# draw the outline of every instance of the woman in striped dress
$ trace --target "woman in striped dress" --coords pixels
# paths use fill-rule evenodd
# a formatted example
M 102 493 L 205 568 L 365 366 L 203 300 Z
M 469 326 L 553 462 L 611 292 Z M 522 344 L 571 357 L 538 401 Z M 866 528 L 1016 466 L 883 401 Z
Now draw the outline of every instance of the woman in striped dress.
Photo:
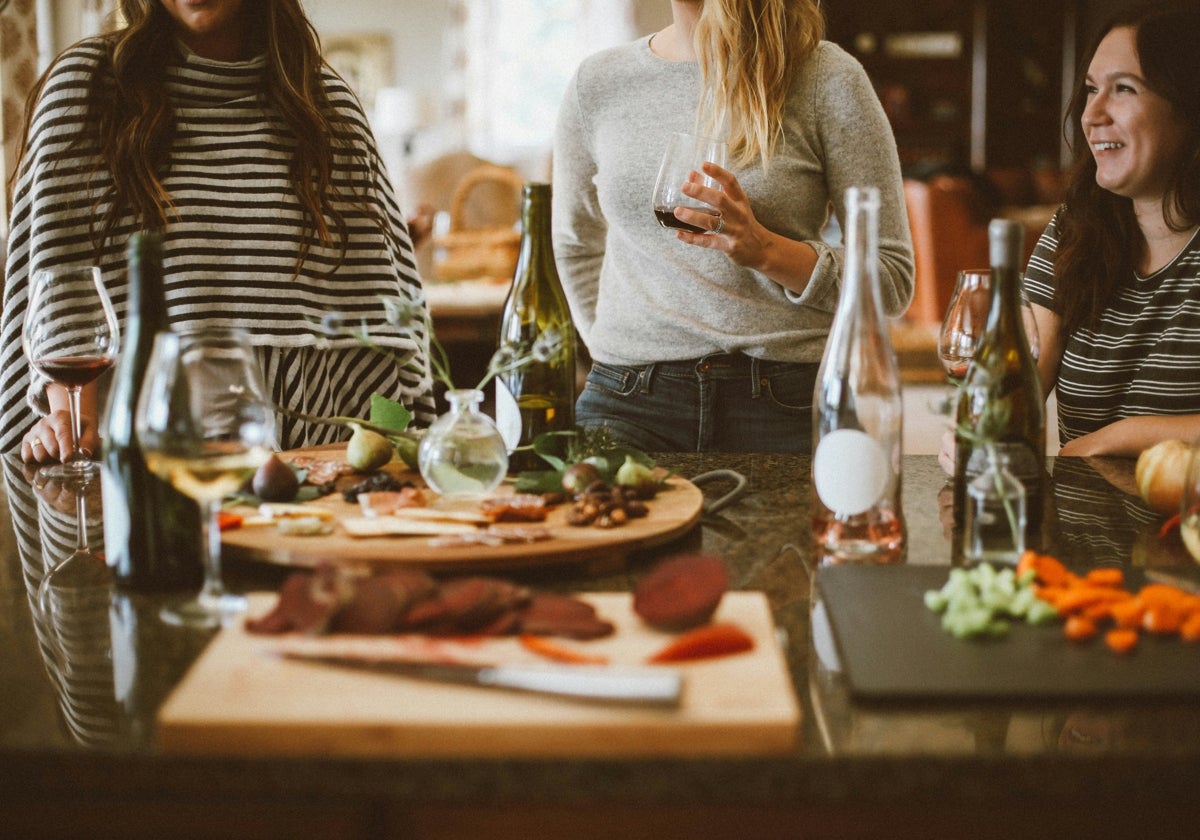
M 1062 455 L 1136 455 L 1160 439 L 1194 439 L 1200 432 L 1200 70 L 1194 51 L 1200 40 L 1200 6 L 1193 0 L 1159 0 L 1143 7 L 1122 12 L 1103 31 L 1074 97 L 1071 113 L 1081 134 L 1066 201 L 1037 245 L 1026 271 L 1025 290 L 1031 300 L 1041 339 L 1039 370 L 1045 392 L 1056 389 Z
M 422 423 L 432 419 L 433 406 L 425 324 L 389 324 L 381 298 L 408 298 L 420 311 L 425 302 L 407 230 L 360 105 L 345 83 L 322 62 L 317 37 L 297 0 L 215 0 L 199 5 L 177 0 L 120 0 L 126 27 L 73 45 L 54 62 L 33 94 L 20 166 L 16 172 L 0 340 L 0 453 L 20 447 L 25 461 L 51 461 L 70 449 L 71 435 L 64 393 L 33 379 L 21 351 L 20 334 L 32 273 L 46 265 L 96 263 L 120 318 L 126 307 L 125 245 L 133 231 L 162 231 L 168 319 L 174 327 L 237 327 L 250 333 L 276 404 L 308 415 L 366 416 L 372 392 L 404 402 Z M 279 442 L 284 449 L 327 442 L 343 434 L 337 427 L 306 423 L 280 413 Z M 376 342 L 409 362 L 401 365 L 348 336 L 325 336 L 320 321 L 331 311 L 368 330 Z M 97 400 L 94 393 L 81 443 L 93 451 L 98 444 Z

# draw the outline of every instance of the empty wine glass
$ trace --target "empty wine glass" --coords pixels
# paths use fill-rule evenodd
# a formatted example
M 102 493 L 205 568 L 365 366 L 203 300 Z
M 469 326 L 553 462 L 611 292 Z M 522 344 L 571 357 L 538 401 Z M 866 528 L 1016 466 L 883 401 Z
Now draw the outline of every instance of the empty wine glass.
M 1030 347 L 1031 354 L 1035 362 L 1040 358 L 1040 335 L 1034 315 L 1031 304 L 1023 290 L 1021 296 L 1021 306 L 1023 327 Z
M 164 608 L 162 618 L 170 623 L 196 627 L 214 627 L 246 608 L 245 598 L 224 591 L 220 566 L 221 538 L 218 520 L 223 498 L 234 492 L 271 456 L 275 418 L 262 381 L 262 374 L 245 334 L 235 330 L 213 330 L 178 333 L 164 332 L 156 337 L 136 413 L 136 429 L 150 470 L 199 503 L 207 515 L 201 517 L 204 584 L 197 598 Z
M 946 375 L 953 385 L 961 382 L 978 345 L 986 324 L 991 294 L 991 271 L 987 269 L 968 269 L 959 272 L 957 282 L 946 311 L 939 336 L 938 349 L 939 357 Z
M 83 387 L 95 380 L 114 363 L 119 349 L 119 327 L 111 301 L 103 285 L 99 268 L 92 266 L 58 266 L 36 271 L 33 277 L 22 333 L 23 350 L 34 370 L 51 381 L 67 388 L 73 441 L 71 453 L 62 453 L 61 464 L 41 468 L 44 475 L 61 479 L 80 478 L 97 472 L 98 463 L 85 454 L 80 445 L 81 430 L 80 397 Z
M 675 216 L 675 209 L 681 207 L 708 214 L 715 217 L 720 215 L 712 206 L 684 194 L 681 186 L 694 179 L 692 173 L 697 173 L 700 185 L 721 190 L 720 184 L 702 172 L 702 163 L 711 162 L 723 167 L 727 165 L 728 151 L 726 142 L 685 133 L 673 133 L 664 155 L 654 189 L 652 204 L 656 218 L 663 227 L 680 229 L 696 233 L 710 233 L 711 229 L 684 222 Z
M 945 314 L 939 335 L 938 346 L 939 359 L 950 383 L 955 389 L 961 384 L 986 328 L 991 300 L 991 269 L 967 269 L 959 272 L 957 281 Z M 1022 290 L 1021 299 L 1022 323 L 1033 359 L 1038 360 L 1040 348 L 1039 334 L 1030 303 Z M 952 392 L 943 400 L 939 409 L 940 413 L 951 413 L 954 397 Z

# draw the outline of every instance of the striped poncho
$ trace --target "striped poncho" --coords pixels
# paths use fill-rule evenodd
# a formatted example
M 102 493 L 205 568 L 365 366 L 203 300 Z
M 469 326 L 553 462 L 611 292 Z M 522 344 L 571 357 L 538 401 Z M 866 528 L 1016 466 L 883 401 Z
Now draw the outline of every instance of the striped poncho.
M 250 333 L 275 403 L 309 415 L 367 417 L 372 392 L 406 403 L 423 423 L 432 418 L 433 403 L 424 323 L 388 324 L 381 299 L 403 297 L 425 306 L 409 236 L 358 101 L 342 80 L 327 71 L 322 78 L 332 106 L 349 119 L 357 155 L 337 154 L 333 174 L 348 231 L 346 253 L 338 266 L 340 247 L 313 243 L 297 276 L 297 259 L 307 228 L 287 171 L 294 143 L 261 95 L 265 58 L 229 63 L 200 58 L 181 45 L 179 61 L 167 68 L 167 86 L 177 120 L 168 168 L 160 177 L 175 206 L 162 240 L 168 320 L 173 328 L 234 327 Z M 12 451 L 38 416 L 43 384 L 33 380 L 19 341 L 31 277 L 38 268 L 56 264 L 97 263 L 120 320 L 124 321 L 127 293 L 124 247 L 136 224 L 128 214 L 97 256 L 92 242 L 107 205 L 99 201 L 111 179 L 103 168 L 93 173 L 99 150 L 83 120 L 89 83 L 107 47 L 101 39 L 88 39 L 69 49 L 55 66 L 34 112 L 26 154 L 15 190 L 0 336 L 0 452 Z M 278 439 L 283 449 L 343 439 L 343 429 L 298 421 L 280 414 Z M 348 336 L 324 334 L 321 319 L 335 312 L 407 363 L 402 364 Z M 384 226 L 361 208 L 371 206 Z

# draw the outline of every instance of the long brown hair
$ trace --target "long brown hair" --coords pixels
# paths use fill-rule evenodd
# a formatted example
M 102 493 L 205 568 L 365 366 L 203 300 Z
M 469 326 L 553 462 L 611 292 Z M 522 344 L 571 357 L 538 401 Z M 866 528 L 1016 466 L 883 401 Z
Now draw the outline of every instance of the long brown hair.
M 175 132 L 175 116 L 165 88 L 166 67 L 177 58 L 174 22 L 159 0 L 120 0 L 119 9 L 126 25 L 105 37 L 107 52 L 91 81 L 86 121 L 98 147 L 100 163 L 111 176 L 111 185 L 96 204 L 109 206 L 93 227 L 93 243 L 98 253 L 111 238 L 125 213 L 132 213 L 138 228 L 162 230 L 173 215 L 172 201 L 162 185 Z M 278 113 L 283 129 L 296 144 L 288 170 L 308 231 L 297 259 L 297 274 L 313 242 L 330 245 L 337 241 L 344 258 L 347 227 L 335 200 L 340 193 L 333 177 L 334 155 L 361 155 L 348 140 L 359 130 L 331 105 L 321 78 L 324 63 L 317 34 L 297 0 L 248 0 L 241 6 L 246 44 L 266 54 L 262 99 Z M 21 153 L 23 157 L 35 105 L 54 66 L 40 78 L 30 94 Z
M 801 65 L 814 51 L 824 35 L 824 19 L 816 0 L 706 0 L 695 30 L 695 43 L 706 97 L 699 116 L 704 132 L 717 135 L 726 126 L 731 157 L 737 165 L 747 165 L 761 157 L 764 165 L 769 162 L 783 129 L 782 115 L 793 80 Z
M 1158 0 L 1119 12 L 1100 29 L 1080 68 L 1064 131 L 1073 139 L 1074 160 L 1070 168 L 1055 265 L 1056 286 L 1055 307 L 1061 319 L 1063 336 L 1097 323 L 1102 312 L 1120 288 L 1130 282 L 1147 246 L 1137 224 L 1131 200 L 1111 193 L 1096 183 L 1096 164 L 1082 127 L 1082 116 L 1087 104 L 1086 71 L 1102 39 L 1115 28 L 1130 27 L 1136 31 L 1136 49 L 1147 86 L 1170 103 L 1172 114 L 1185 128 L 1183 151 L 1173 170 L 1163 201 L 1164 218 L 1171 229 L 1182 232 L 1200 223 L 1200 65 L 1194 52 L 1200 40 L 1200 9 L 1195 0 Z

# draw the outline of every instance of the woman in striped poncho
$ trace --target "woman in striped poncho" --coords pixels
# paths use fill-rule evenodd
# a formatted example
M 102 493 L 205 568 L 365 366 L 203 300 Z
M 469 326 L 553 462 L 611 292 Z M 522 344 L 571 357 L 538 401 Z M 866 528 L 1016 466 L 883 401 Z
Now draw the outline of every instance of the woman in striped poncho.
M 28 461 L 50 461 L 71 448 L 65 395 L 35 379 L 21 353 L 20 334 L 32 273 L 45 265 L 97 263 L 119 316 L 125 317 L 126 295 L 124 251 L 128 237 L 141 228 L 162 231 L 168 319 L 174 327 L 238 327 L 250 333 L 276 403 L 309 415 L 366 416 L 372 392 L 406 403 L 421 422 L 433 417 L 427 340 L 423 323 L 390 325 L 381 298 L 401 296 L 425 306 L 408 233 L 360 105 L 345 83 L 322 62 L 316 35 L 297 0 L 215 0 L 199 5 L 177 0 L 120 0 L 126 28 L 73 45 L 54 62 L 33 94 L 20 166 L 12 183 L 14 199 L 0 337 L 0 452 L 19 446 Z M 328 442 L 341 432 L 335 427 L 305 423 L 280 414 L 279 443 L 285 448 Z M 349 338 L 324 336 L 320 320 L 336 311 L 409 364 L 399 364 Z M 82 443 L 93 451 L 98 444 L 97 404 L 94 394 Z

